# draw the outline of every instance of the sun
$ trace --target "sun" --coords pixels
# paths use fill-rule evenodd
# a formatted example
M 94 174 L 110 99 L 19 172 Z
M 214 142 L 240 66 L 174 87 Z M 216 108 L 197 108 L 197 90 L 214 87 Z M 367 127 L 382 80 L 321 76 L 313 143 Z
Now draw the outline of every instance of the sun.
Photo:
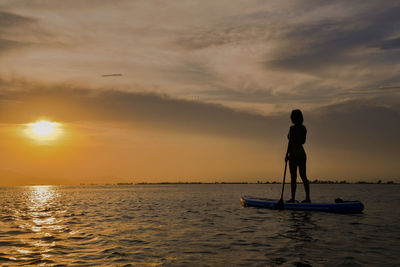
M 42 137 L 48 136 L 54 133 L 56 125 L 57 125 L 56 123 L 47 121 L 37 121 L 39 122 L 32 123 L 32 132 L 40 136 L 44 136 Z
M 57 139 L 61 136 L 62 132 L 62 128 L 60 123 L 50 121 L 46 120 L 40 120 L 32 123 L 28 123 L 26 126 L 25 132 L 26 136 L 36 141 L 46 142 L 47 141 L 52 141 Z

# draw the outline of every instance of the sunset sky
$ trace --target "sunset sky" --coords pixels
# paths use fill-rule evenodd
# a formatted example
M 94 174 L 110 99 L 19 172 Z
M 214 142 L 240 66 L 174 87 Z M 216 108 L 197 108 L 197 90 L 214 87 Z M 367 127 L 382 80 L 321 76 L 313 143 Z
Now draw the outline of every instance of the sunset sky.
M 308 133 L 306 145 L 309 180 L 400 181 L 400 1 L 257 1 L 207 0 L 195 1 L 21 0 L 0 0 L 0 185 L 199 181 L 278 181 L 282 178 L 291 110 L 299 107 L 303 112 Z M 32 124 L 40 120 L 55 123 L 54 133 L 41 138 Z M 102 76 L 121 73 L 121 76 Z

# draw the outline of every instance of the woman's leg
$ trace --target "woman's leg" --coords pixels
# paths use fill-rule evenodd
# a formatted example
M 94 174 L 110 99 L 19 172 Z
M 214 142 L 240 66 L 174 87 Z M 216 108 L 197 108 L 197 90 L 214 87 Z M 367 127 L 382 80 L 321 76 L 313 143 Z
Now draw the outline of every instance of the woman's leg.
M 297 165 L 293 160 L 289 160 L 289 166 L 291 177 L 291 199 L 294 203 L 295 199 L 296 192 L 297 180 Z
M 299 173 L 301 178 L 303 182 L 304 187 L 306 195 L 306 197 L 305 201 L 308 202 L 310 201 L 310 189 L 309 182 L 306 175 L 306 159 L 299 164 Z

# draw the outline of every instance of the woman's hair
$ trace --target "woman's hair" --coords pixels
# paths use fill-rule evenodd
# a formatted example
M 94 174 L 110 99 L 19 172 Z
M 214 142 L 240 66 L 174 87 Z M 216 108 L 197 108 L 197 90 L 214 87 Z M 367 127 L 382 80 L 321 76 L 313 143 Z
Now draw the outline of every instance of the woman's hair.
M 292 110 L 291 115 L 291 119 L 294 124 L 301 124 L 299 125 L 303 124 L 303 117 L 302 112 L 298 109 L 294 109 L 296 110 Z

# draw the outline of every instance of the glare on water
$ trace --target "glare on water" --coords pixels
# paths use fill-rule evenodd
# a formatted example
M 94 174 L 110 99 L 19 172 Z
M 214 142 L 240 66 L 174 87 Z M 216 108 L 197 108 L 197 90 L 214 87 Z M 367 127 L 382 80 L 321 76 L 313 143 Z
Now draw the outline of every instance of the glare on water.
M 54 186 L 30 186 L 24 188 L 23 194 L 23 198 L 17 200 L 17 205 L 10 211 L 13 213 L 12 220 L 12 228 L 7 232 L 10 234 L 9 239 L 8 254 L 11 256 L 8 258 L 16 262 L 21 261 L 35 263 L 46 263 L 51 256 L 51 252 L 56 244 L 54 234 L 65 229 L 66 227 L 59 215 L 62 211 L 58 203 L 59 194 Z M 18 235 L 18 241 L 13 240 L 13 235 Z

